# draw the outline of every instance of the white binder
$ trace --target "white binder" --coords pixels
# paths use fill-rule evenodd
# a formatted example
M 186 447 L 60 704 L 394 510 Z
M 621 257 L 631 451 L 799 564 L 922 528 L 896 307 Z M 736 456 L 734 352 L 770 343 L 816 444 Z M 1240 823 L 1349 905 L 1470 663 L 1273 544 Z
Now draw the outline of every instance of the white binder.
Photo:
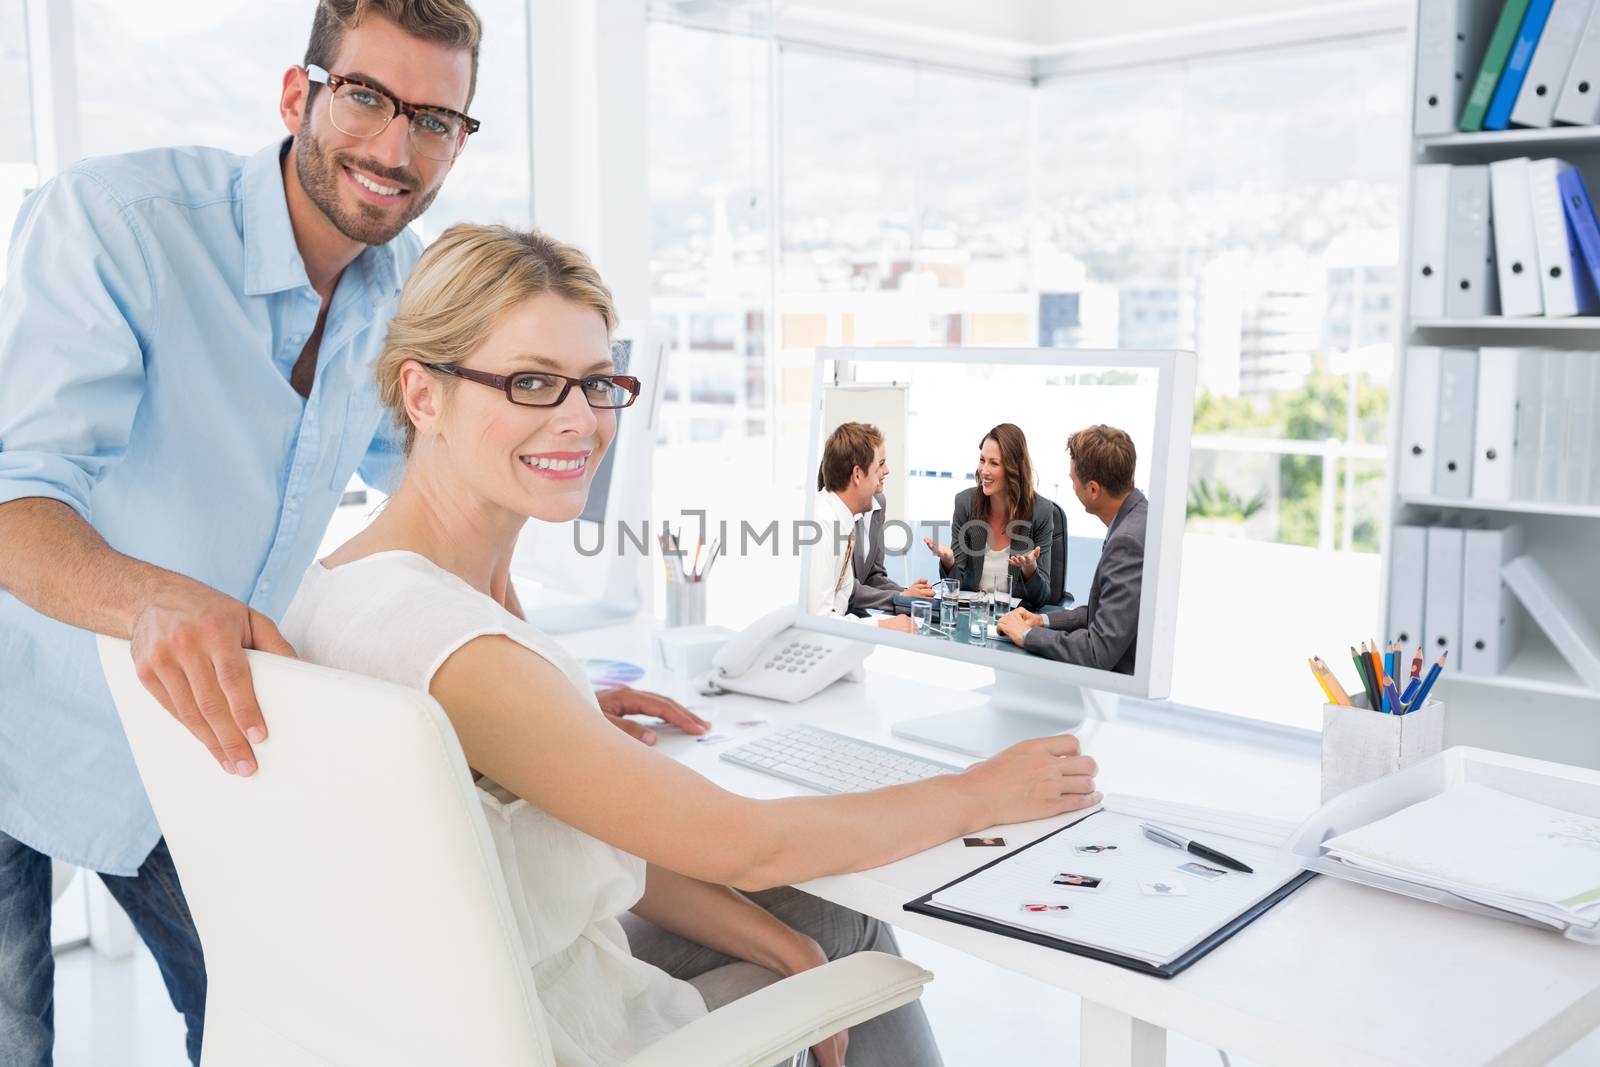
M 1568 411 L 1566 392 L 1566 351 L 1546 350 L 1541 355 L 1543 364 L 1542 381 L 1542 399 L 1539 423 L 1539 446 L 1538 479 L 1534 499 L 1546 502 L 1562 502 L 1566 485 L 1566 422 Z
M 1528 157 L 1520 157 L 1493 162 L 1489 165 L 1493 232 L 1502 314 L 1506 316 L 1534 316 L 1543 314 L 1542 291 L 1533 217 L 1528 184 Z
M 1510 117 L 1512 124 L 1530 127 L 1547 127 L 1552 125 L 1555 107 L 1580 37 L 1594 5 L 1592 0 L 1554 0 L 1526 73 Z
M 1476 412 L 1477 351 L 1469 348 L 1440 349 L 1439 383 L 1433 496 L 1465 500 L 1471 496 L 1474 461 L 1474 424 Z
M 1448 318 L 1472 318 L 1497 314 L 1498 309 L 1497 286 L 1489 192 L 1489 174 L 1487 165 L 1459 165 L 1451 168 L 1449 214 L 1447 223 L 1445 313 Z
M 1512 595 L 1502 580 L 1502 569 L 1505 563 L 1521 553 L 1522 527 L 1512 523 L 1504 529 L 1476 528 L 1464 530 L 1462 593 L 1462 641 L 1459 669 L 1464 674 L 1491 675 L 1502 673 L 1515 653 L 1519 634 L 1519 616 L 1514 607 Z
M 1393 528 L 1390 550 L 1391 569 L 1390 574 L 1388 615 L 1386 636 L 1407 648 L 1424 642 L 1424 595 L 1426 576 L 1426 527 L 1411 525 L 1397 525 Z
M 1420 0 L 1418 12 L 1415 110 L 1414 129 L 1418 137 L 1456 133 L 1456 121 L 1464 107 L 1499 11 L 1499 4 L 1483 0 Z
M 1431 526 L 1426 528 L 1426 580 L 1424 600 L 1425 639 L 1423 643 L 1426 657 L 1429 661 L 1448 650 L 1454 658 L 1459 656 L 1462 603 L 1463 531 L 1459 528 Z
M 1584 125 L 1600 123 L 1600 14 L 1591 11 L 1576 46 L 1559 94 L 1553 116 L 1554 122 Z
M 1588 302 L 1588 290 L 1579 286 L 1583 266 L 1579 254 L 1574 233 L 1567 221 L 1558 184 L 1559 173 L 1572 165 L 1556 158 L 1535 159 L 1528 164 L 1527 173 L 1545 315 L 1549 317 L 1566 317 L 1594 309 Z
M 1508 501 L 1512 499 L 1516 464 L 1516 431 L 1519 348 L 1485 348 L 1478 350 L 1478 372 L 1471 495 L 1475 500 Z
M 1445 315 L 1445 259 L 1449 208 L 1450 165 L 1424 164 L 1413 167 L 1412 241 L 1410 303 L 1413 318 L 1439 318 Z
M 1594 459 L 1594 438 L 1596 423 L 1594 404 L 1597 353 L 1586 351 L 1566 352 L 1564 387 L 1567 409 L 1565 432 L 1565 481 L 1560 498 L 1570 504 L 1586 504 L 1591 482 L 1591 465 Z
M 1591 433 L 1590 446 L 1591 452 L 1589 462 L 1589 481 L 1582 496 L 1572 502 L 1600 506 L 1600 444 Z M 1590 411 L 1593 412 L 1600 408 L 1600 363 L 1594 368 L 1594 385 L 1590 400 Z M 1600 418 L 1600 416 L 1591 415 L 1591 419 Z M 1592 355 L 1600 356 L 1600 352 Z
M 1401 403 L 1401 444 L 1396 481 L 1399 494 L 1404 498 L 1426 497 L 1433 495 L 1439 401 L 1440 351 L 1437 347 L 1422 346 L 1408 348 L 1405 353 Z
M 1569 663 L 1586 686 L 1600 691 L 1600 638 L 1589 612 L 1571 592 L 1568 587 L 1553 576 L 1532 555 L 1521 555 L 1507 563 L 1502 572 L 1507 585 L 1527 610 L 1531 620 L 1544 631 L 1563 658 Z
M 1518 359 L 1516 395 L 1517 399 L 1516 434 L 1512 499 L 1519 500 L 1537 499 L 1542 421 L 1544 359 L 1542 349 L 1523 349 Z

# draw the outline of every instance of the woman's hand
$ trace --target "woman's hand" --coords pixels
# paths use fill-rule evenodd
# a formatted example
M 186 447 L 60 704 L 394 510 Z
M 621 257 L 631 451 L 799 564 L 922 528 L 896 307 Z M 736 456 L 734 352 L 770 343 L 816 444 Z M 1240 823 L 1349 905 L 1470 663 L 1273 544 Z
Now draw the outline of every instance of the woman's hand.
M 949 570 L 954 566 L 954 555 L 950 547 L 937 542 L 926 536 L 923 541 L 927 547 L 937 555 L 942 569 Z
M 785 977 L 826 964 L 829 960 L 819 945 L 814 939 L 791 929 L 782 946 L 774 949 L 782 964 L 776 970 Z M 844 1067 L 844 1059 L 848 1041 L 848 1031 L 842 1031 L 810 1047 L 818 1067 Z
M 911 617 L 898 615 L 881 618 L 877 622 L 877 626 L 884 629 L 913 634 L 917 632 L 915 622 Z
M 1040 552 L 1040 546 L 1035 546 L 1032 550 L 1026 553 L 1009 555 L 1008 561 L 1011 565 L 1020 566 L 1024 578 L 1031 579 L 1037 571 Z
M 1080 754 L 1078 739 L 1070 733 L 1023 741 L 982 762 L 972 765 L 959 777 L 977 792 L 988 825 L 1001 825 L 1030 821 L 1084 809 L 1100 802 L 1103 795 L 1095 790 L 1094 777 L 1098 769 L 1093 759 Z

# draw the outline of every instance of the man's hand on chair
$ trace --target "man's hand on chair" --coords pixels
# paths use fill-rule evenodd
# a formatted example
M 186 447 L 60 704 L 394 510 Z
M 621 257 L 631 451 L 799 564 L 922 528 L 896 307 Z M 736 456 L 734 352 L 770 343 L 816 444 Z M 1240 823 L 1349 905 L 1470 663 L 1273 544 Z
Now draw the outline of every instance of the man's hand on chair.
M 656 732 L 644 724 L 632 720 L 627 716 L 644 715 L 661 719 L 689 734 L 698 735 L 706 732 L 712 725 L 672 699 L 658 694 L 636 690 L 625 686 L 595 692 L 604 715 L 616 726 L 647 745 L 655 745 L 657 738 Z
M 249 777 L 258 765 L 251 745 L 266 740 L 266 726 L 257 702 L 244 648 L 293 657 L 295 653 L 270 619 L 242 603 L 199 582 L 175 574 L 151 595 L 132 623 L 130 637 L 138 678 L 157 700 L 207 748 L 227 773 Z

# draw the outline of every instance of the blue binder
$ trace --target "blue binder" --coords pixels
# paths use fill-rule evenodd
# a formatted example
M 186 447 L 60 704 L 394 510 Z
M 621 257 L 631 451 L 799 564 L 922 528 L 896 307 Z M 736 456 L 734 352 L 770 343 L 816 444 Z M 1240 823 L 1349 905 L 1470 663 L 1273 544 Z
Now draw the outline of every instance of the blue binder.
M 1555 0 L 1531 0 L 1484 120 L 1484 130 L 1503 130 L 1508 128 L 1510 116 L 1523 83 L 1534 52 Z
M 1582 282 L 1587 279 L 1589 292 L 1600 290 L 1600 228 L 1580 173 L 1575 167 L 1562 171 L 1558 176 L 1558 184 L 1561 194 L 1564 213 L 1573 235 L 1585 269 L 1577 280 L 1580 284 L 1579 295 L 1580 308 L 1585 304 Z

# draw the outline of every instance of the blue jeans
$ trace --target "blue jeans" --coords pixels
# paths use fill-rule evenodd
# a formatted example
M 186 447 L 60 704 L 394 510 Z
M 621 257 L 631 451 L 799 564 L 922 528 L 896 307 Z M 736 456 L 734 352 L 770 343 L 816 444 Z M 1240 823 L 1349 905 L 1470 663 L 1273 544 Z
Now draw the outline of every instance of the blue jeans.
M 54 963 L 50 945 L 51 865 L 49 857 L 0 832 L 0 1063 L 7 1067 L 49 1067 L 52 1059 Z M 173 1004 L 186 1020 L 188 1060 L 199 1067 L 207 980 L 201 946 L 167 846 L 160 841 L 134 876 L 99 875 L 112 896 L 121 906 L 155 958 Z

